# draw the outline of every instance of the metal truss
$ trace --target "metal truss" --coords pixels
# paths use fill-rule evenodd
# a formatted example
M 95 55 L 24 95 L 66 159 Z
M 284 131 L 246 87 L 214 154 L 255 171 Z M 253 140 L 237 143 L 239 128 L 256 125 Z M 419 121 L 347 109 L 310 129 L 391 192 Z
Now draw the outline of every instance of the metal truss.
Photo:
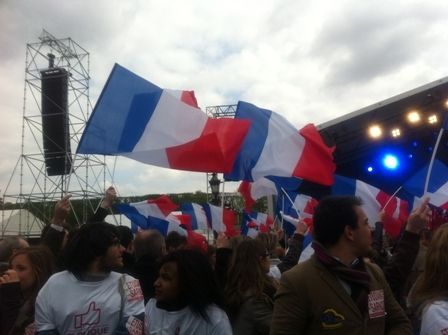
M 71 200 L 77 200 L 82 203 L 82 209 L 73 212 L 78 225 L 82 224 L 95 208 L 93 201 L 98 202 L 98 198 L 104 193 L 106 176 L 112 176 L 106 165 L 105 156 L 83 155 L 74 155 L 91 110 L 91 103 L 89 97 L 89 70 L 90 64 L 88 52 L 70 38 L 58 39 L 43 29 L 39 42 L 27 44 L 23 106 L 22 140 L 21 153 L 3 195 L 4 204 L 10 203 L 20 204 L 20 208 L 30 209 L 44 222 L 48 222 L 51 218 L 55 201 L 59 200 L 65 193 L 71 193 Z M 48 68 L 50 54 L 54 55 L 54 67 L 65 69 L 69 73 L 68 80 L 68 114 L 70 134 L 70 145 L 73 153 L 65 153 L 72 162 L 72 167 L 69 174 L 49 177 L 46 171 L 42 141 L 47 134 L 43 134 L 41 106 L 41 70 Z M 29 236 L 35 222 L 25 222 L 25 217 L 23 223 L 21 218 L 18 233 L 25 236 Z M 2 216 L 1 235 L 3 236 L 8 229 L 9 219 Z

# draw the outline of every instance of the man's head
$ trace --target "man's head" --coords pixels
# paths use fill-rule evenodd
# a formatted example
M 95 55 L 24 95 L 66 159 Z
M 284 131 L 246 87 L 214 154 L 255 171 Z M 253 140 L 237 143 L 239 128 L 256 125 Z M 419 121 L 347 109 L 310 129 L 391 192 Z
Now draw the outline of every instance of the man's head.
M 0 262 L 8 262 L 11 256 L 17 251 L 21 249 L 29 246 L 28 242 L 22 238 L 18 236 L 8 236 L 0 240 Z
M 70 234 L 69 240 L 65 249 L 65 259 L 67 270 L 78 276 L 91 271 L 110 272 L 110 271 L 123 266 L 122 254 L 125 249 L 121 245 L 118 237 L 118 233 L 115 226 L 104 222 L 98 222 L 96 223 L 89 223 L 84 225 L 72 234 Z
M 134 240 L 134 251 L 136 259 L 138 259 L 144 256 L 150 257 L 150 258 L 155 260 L 161 258 L 166 252 L 165 244 L 165 240 L 159 231 L 151 229 L 142 231 L 137 234 Z
M 125 226 L 116 226 L 119 236 L 119 238 L 121 245 L 125 248 L 128 253 L 133 253 L 134 248 L 133 245 L 134 236 L 131 229 L 129 227 Z
M 178 232 L 173 231 L 167 234 L 165 241 L 166 245 L 167 253 L 182 249 L 184 249 L 187 247 L 188 241 L 186 237 L 178 233 Z
M 361 206 L 362 202 L 360 198 L 349 196 L 330 196 L 322 199 L 316 208 L 313 218 L 313 227 L 314 225 L 313 235 L 315 240 L 327 248 L 332 247 L 341 242 L 346 243 L 351 249 L 356 256 L 363 256 L 370 251 L 372 242 L 371 229 L 368 224 L 368 220 Z

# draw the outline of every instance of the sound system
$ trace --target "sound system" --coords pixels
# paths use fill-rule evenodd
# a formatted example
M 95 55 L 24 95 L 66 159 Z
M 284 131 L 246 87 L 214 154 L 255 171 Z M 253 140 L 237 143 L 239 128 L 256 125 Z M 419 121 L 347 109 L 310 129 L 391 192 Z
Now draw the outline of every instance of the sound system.
M 68 109 L 68 78 L 69 74 L 64 68 L 53 67 L 53 62 L 50 61 L 50 68 L 41 71 L 41 101 L 42 123 L 43 145 L 46 170 L 48 176 L 64 175 L 70 173 L 72 163 L 71 160 L 70 135 Z

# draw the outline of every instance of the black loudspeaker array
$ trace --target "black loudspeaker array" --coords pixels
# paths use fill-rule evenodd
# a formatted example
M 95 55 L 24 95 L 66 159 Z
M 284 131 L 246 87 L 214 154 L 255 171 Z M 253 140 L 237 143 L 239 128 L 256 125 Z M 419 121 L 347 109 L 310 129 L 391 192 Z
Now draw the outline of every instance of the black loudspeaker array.
M 69 73 L 63 68 L 51 67 L 48 69 L 41 71 L 42 119 L 43 143 L 45 163 L 48 176 L 64 175 L 69 173 L 71 169 L 71 159 L 70 136 L 68 109 L 68 77 Z

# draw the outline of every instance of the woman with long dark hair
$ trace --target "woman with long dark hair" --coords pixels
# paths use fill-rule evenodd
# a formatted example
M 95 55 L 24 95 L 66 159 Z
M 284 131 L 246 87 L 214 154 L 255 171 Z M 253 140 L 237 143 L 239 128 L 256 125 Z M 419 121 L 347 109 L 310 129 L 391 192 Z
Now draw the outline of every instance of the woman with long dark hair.
M 34 334 L 34 326 L 35 300 L 40 289 L 53 273 L 54 269 L 53 257 L 50 251 L 44 246 L 34 246 L 18 250 L 10 259 L 10 269 L 5 272 L 0 278 L 0 288 L 2 300 L 0 298 L 0 314 L 1 318 L 0 333 L 5 335 L 28 334 Z
M 214 273 L 206 256 L 195 250 L 179 250 L 166 255 L 162 260 L 158 279 L 154 282 L 155 298 L 149 300 L 146 306 L 145 317 L 145 334 L 186 334 L 223 335 L 232 334 L 231 327 L 227 316 L 223 309 L 222 295 L 218 288 Z
M 448 224 L 445 224 L 437 229 L 429 245 L 426 256 L 424 271 L 417 280 L 410 294 L 409 299 L 418 320 L 421 320 L 421 327 L 420 335 L 443 334 L 448 330 Z
M 273 299 L 276 289 L 272 280 L 268 275 L 270 264 L 269 254 L 264 245 L 261 241 L 255 239 L 242 241 L 235 249 L 230 263 L 225 291 L 225 295 L 227 308 L 231 321 L 234 334 L 243 334 L 247 335 L 256 334 L 269 334 L 270 327 L 273 309 Z

